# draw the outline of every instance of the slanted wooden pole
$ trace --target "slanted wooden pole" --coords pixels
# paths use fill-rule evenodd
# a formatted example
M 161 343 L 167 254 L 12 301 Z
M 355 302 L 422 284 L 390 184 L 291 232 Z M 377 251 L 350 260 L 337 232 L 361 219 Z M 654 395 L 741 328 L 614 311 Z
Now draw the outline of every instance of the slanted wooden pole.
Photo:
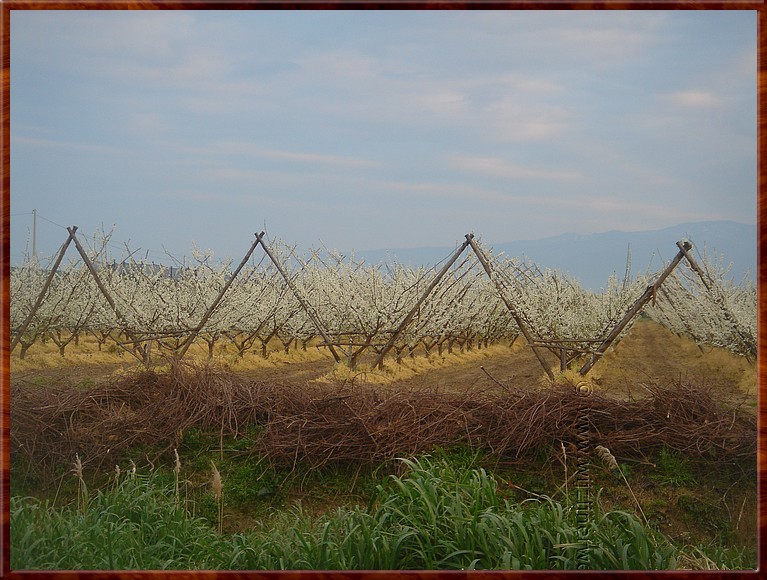
M 9 352 L 12 352 L 20 340 L 23 334 L 27 329 L 32 320 L 39 309 L 46 295 L 52 281 L 69 246 L 73 239 L 74 233 L 77 229 L 77 225 L 67 229 L 69 233 L 67 240 L 62 245 L 58 255 L 43 286 L 39 295 L 29 314 L 17 332 L 10 346 Z
M 333 347 L 333 343 L 327 334 L 319 318 L 307 302 L 303 298 L 298 290 L 293 284 L 289 277 L 282 267 L 278 260 L 273 256 L 270 250 L 263 240 L 264 232 L 260 234 L 256 234 L 257 240 L 261 245 L 264 251 L 275 266 L 286 282 L 286 283 L 310 319 L 331 353 L 336 363 L 341 362 L 341 358 Z
M 74 231 L 69 228 L 72 240 L 74 243 L 86 266 L 92 275 L 99 289 L 106 299 L 119 321 L 126 325 L 126 320 L 123 315 L 119 312 L 113 299 L 100 279 L 100 278 L 91 261 L 77 239 Z
M 75 234 L 77 227 L 67 228 L 78 252 L 82 258 L 86 266 L 89 270 L 102 294 L 105 298 L 112 309 L 118 320 L 123 325 L 123 329 L 129 339 L 134 339 L 133 333 L 127 327 L 127 321 L 118 309 L 113 299 L 106 288 L 103 284 L 96 270 L 84 249 L 82 247 Z M 135 356 L 141 360 L 133 351 L 123 346 L 124 350 Z M 146 352 L 143 360 L 146 364 Z
M 578 372 L 582 375 L 586 375 L 602 354 L 604 354 L 617 338 L 626 326 L 641 310 L 647 302 L 654 298 L 658 289 L 685 256 L 686 250 L 690 250 L 693 246 L 686 241 L 680 246 L 680 250 L 665 269 L 663 270 L 654 283 L 648 285 L 645 291 L 634 303 L 628 310 L 624 316 L 613 328 L 610 332 L 600 344 L 590 358 Z
M 518 327 L 524 336 L 550 380 L 554 382 L 554 375 L 551 369 L 537 348 L 534 344 L 534 340 L 529 330 L 514 306 L 506 297 L 501 286 L 493 275 L 492 268 L 484 253 L 473 240 L 468 240 L 471 246 L 488 276 L 498 289 L 499 295 L 514 319 Z
M 466 240 L 455 252 L 435 277 L 419 299 L 392 334 L 390 338 L 379 354 L 373 366 L 382 368 L 384 358 L 394 345 L 399 336 L 410 323 L 415 314 L 432 291 L 450 268 L 457 260 L 471 242 L 474 235 L 470 233 L 465 236 Z
M 714 296 L 714 300 L 722 312 L 724 319 L 732 325 L 741 347 L 751 355 L 755 357 L 757 353 L 756 345 L 750 337 L 741 332 L 736 319 L 726 306 L 723 297 L 718 291 Z M 677 245 L 683 254 L 693 270 L 697 273 L 705 287 L 709 292 L 714 293 L 712 286 L 716 284 L 697 263 L 683 243 L 678 241 Z
M 198 324 L 183 344 L 179 352 L 179 358 L 183 357 L 199 333 L 208 321 L 223 298 L 225 294 L 247 262 L 258 244 L 260 240 L 259 234 L 255 234 L 257 239 L 251 245 L 248 251 L 240 263 L 231 276 L 207 310 Z M 263 236 L 264 232 L 260 234 Z

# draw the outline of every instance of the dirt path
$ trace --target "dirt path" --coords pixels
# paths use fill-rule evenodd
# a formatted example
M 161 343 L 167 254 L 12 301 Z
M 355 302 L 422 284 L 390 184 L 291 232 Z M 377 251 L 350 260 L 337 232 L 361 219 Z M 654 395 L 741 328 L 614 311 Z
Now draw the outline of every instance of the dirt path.
M 509 388 L 528 388 L 539 385 L 546 374 L 530 348 L 520 348 L 502 352 L 493 352 L 482 355 L 482 351 L 463 364 L 451 364 L 442 368 L 437 368 L 426 373 L 395 382 L 395 386 L 407 389 L 419 388 L 446 391 L 474 388 L 497 388 L 499 383 Z
M 698 348 L 692 341 L 678 337 L 659 325 L 645 321 L 638 321 L 627 336 L 595 365 L 588 377 L 600 391 L 611 396 L 624 397 L 641 393 L 641 384 L 666 384 L 682 381 L 711 386 L 734 395 L 756 393 L 756 373 L 755 364 L 722 349 Z M 399 379 L 389 383 L 388 388 L 448 390 L 463 390 L 469 388 L 498 388 L 496 381 L 513 390 L 540 386 L 545 376 L 544 371 L 530 348 L 518 344 L 512 348 L 493 348 L 474 352 L 463 359 L 454 359 L 444 366 L 435 366 L 408 378 Z M 137 367 L 128 361 L 124 363 L 63 365 L 11 373 L 11 384 L 30 385 L 90 386 L 108 380 L 116 372 Z M 311 361 L 289 361 L 235 372 L 253 380 L 278 383 L 303 383 L 317 379 L 333 370 L 332 360 L 322 359 Z M 559 370 L 558 360 L 549 353 L 544 353 L 555 373 Z
M 626 337 L 593 368 L 597 383 L 607 394 L 624 395 L 641 384 L 657 384 L 664 385 L 680 382 L 712 387 L 717 390 L 737 396 L 741 394 L 756 395 L 756 368 L 754 363 L 723 349 L 710 347 L 699 348 L 693 341 L 675 335 L 665 328 L 649 321 L 638 321 Z

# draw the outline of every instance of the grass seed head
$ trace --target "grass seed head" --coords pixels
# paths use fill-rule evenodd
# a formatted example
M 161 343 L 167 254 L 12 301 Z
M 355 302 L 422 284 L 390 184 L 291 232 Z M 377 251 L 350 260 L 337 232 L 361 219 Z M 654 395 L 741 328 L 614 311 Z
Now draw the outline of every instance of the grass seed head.
M 221 499 L 223 488 L 223 486 L 220 473 L 216 467 L 213 461 L 211 459 L 212 473 L 212 480 L 211 484 L 213 493 L 217 500 Z
M 610 470 L 616 469 L 620 469 L 616 459 L 607 447 L 599 445 L 594 448 L 598 456 L 606 465 Z
M 74 467 L 73 471 L 76 476 L 80 479 L 84 478 L 83 477 L 83 467 L 80 457 L 79 459 L 79 454 L 76 454 L 76 459 L 74 463 Z
M 174 468 L 174 472 L 177 476 L 180 472 L 181 468 L 181 464 L 180 459 L 178 452 L 176 448 L 174 448 L 175 462 Z

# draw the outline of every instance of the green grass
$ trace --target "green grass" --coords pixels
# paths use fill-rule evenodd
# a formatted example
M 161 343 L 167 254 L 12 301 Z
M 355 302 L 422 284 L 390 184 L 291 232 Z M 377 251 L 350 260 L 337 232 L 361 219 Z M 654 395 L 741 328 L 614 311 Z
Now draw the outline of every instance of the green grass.
M 13 496 L 10 501 L 11 540 L 10 565 L 12 569 L 185 569 L 206 568 L 219 563 L 215 555 L 223 543 L 205 519 L 191 517 L 182 502 L 172 494 L 172 490 L 159 486 L 154 476 L 127 475 L 109 489 L 99 491 L 87 499 L 84 508 L 73 505 L 54 509 L 49 502 L 26 497 Z
M 404 460 L 405 473 L 377 486 L 376 494 L 367 506 L 337 507 L 320 516 L 307 513 L 300 505 L 284 510 L 246 534 L 218 535 L 207 519 L 191 516 L 183 501 L 175 495 L 173 486 L 162 483 L 155 475 L 123 475 L 121 479 L 77 505 L 53 509 L 47 502 L 14 496 L 11 502 L 11 568 L 16 569 L 544 569 L 576 569 L 579 534 L 573 508 L 545 498 L 518 503 L 502 497 L 497 480 L 482 468 L 467 469 L 459 462 L 426 456 L 416 460 Z M 598 517 L 588 525 L 588 566 L 594 569 L 668 569 L 676 565 L 676 550 L 665 538 L 643 527 L 632 514 L 611 511 Z
M 580 555 L 587 554 L 587 566 L 594 569 L 660 569 L 682 567 L 733 569 L 755 568 L 756 556 L 742 493 L 750 487 L 754 468 L 736 465 L 720 470 L 703 470 L 680 454 L 667 449 L 660 452 L 656 466 L 636 463 L 628 474 L 652 529 L 640 523 L 637 502 L 623 480 L 605 468 L 592 470 L 598 513 L 605 497 L 607 506 L 584 530 L 576 527 L 572 473 L 569 487 L 563 484 L 566 472 L 545 453 L 530 462 L 502 464 L 478 450 L 463 446 L 436 450 L 429 456 L 371 466 L 331 464 L 316 470 L 301 464 L 290 467 L 272 465 L 257 453 L 258 429 L 254 428 L 236 437 L 192 429 L 185 433 L 178 449 L 181 462 L 177 493 L 175 472 L 165 466 L 144 475 L 97 473 L 80 479 L 63 470 L 56 472 L 54 491 L 40 494 L 42 486 L 33 473 L 12 477 L 11 528 L 11 564 L 13 568 L 112 569 L 575 569 Z M 212 460 L 223 478 L 223 532 L 218 534 L 219 506 L 210 486 Z M 160 465 L 173 465 L 172 452 L 160 457 Z M 582 530 L 586 533 L 587 549 L 579 551 Z M 661 529 L 674 538 L 673 543 L 657 532 Z M 53 497 L 53 502 L 23 496 Z
M 654 476 L 659 483 L 676 487 L 681 487 L 695 484 L 696 480 L 692 472 L 689 460 L 680 452 L 672 450 L 665 446 L 663 446 L 657 458 L 657 472 Z
M 288 502 L 301 498 L 306 504 L 346 503 L 350 500 L 363 501 L 375 492 L 375 486 L 381 479 L 376 469 L 354 465 L 331 464 L 320 469 L 315 469 L 299 464 L 289 469 L 275 467 L 266 459 L 253 451 L 254 441 L 258 437 L 255 430 L 238 437 L 223 437 L 192 428 L 184 436 L 179 451 L 183 472 L 191 474 L 183 489 L 193 501 L 194 512 L 212 521 L 217 519 L 218 506 L 210 491 L 210 461 L 214 462 L 221 474 L 223 484 L 224 522 L 225 527 L 231 522 L 234 528 L 239 517 L 269 519 L 277 509 L 283 509 Z
M 757 553 L 756 546 L 733 547 L 724 547 L 714 544 L 687 546 L 680 550 L 680 562 L 684 565 L 703 570 L 733 570 L 756 569 Z

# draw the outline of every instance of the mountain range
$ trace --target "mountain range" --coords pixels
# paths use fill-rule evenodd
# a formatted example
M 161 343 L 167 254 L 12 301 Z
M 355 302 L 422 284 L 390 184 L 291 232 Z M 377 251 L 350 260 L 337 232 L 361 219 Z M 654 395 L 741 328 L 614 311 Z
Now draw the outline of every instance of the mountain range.
M 724 266 L 732 264 L 728 276 L 738 283 L 745 277 L 755 280 L 757 269 L 757 225 L 727 221 L 706 221 L 685 223 L 657 230 L 630 232 L 620 231 L 586 234 L 569 233 L 535 240 L 521 240 L 485 245 L 496 255 L 502 252 L 510 257 L 526 258 L 543 269 L 547 268 L 562 271 L 578 281 L 584 288 L 596 291 L 605 286 L 610 276 L 616 274 L 622 278 L 626 269 L 627 257 L 630 257 L 632 275 L 660 270 L 678 251 L 676 241 L 687 240 L 692 242 L 697 260 L 702 261 L 704 255 L 721 257 Z M 455 248 L 445 247 L 422 247 L 418 248 L 394 248 L 355 252 L 355 258 L 363 258 L 369 264 L 397 262 L 409 266 L 427 266 L 436 264 L 452 254 Z

